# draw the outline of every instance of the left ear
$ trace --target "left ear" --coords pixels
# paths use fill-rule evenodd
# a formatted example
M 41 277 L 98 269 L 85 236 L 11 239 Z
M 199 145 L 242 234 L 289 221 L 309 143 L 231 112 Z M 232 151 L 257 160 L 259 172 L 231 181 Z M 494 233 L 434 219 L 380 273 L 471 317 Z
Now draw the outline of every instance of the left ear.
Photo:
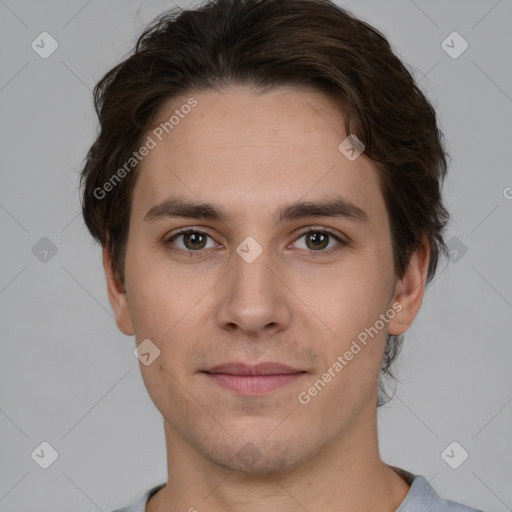
M 409 263 L 402 278 L 396 282 L 393 303 L 401 306 L 396 308 L 397 313 L 393 319 L 389 322 L 388 329 L 388 333 L 392 335 L 398 335 L 402 334 L 409 328 L 420 309 L 423 299 L 426 284 L 427 274 L 430 257 L 430 250 L 428 241 L 425 237 L 411 256 Z

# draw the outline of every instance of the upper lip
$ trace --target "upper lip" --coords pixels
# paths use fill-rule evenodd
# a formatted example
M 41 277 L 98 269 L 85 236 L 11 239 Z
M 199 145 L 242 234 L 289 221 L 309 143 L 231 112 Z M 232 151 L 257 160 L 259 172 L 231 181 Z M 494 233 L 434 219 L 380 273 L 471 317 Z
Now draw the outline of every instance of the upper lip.
M 251 376 L 262 375 L 276 375 L 300 373 L 304 371 L 295 368 L 275 362 L 263 362 L 255 365 L 251 364 L 236 362 L 228 362 L 230 363 L 221 364 L 204 371 L 207 373 L 220 373 L 234 375 L 247 375 Z

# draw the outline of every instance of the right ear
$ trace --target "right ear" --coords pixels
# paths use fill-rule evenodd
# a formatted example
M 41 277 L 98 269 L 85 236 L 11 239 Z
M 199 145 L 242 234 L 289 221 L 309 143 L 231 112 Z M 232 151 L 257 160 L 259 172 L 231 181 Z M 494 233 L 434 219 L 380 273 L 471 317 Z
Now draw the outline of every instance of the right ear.
M 109 249 L 105 246 L 103 249 L 103 265 L 107 283 L 108 297 L 116 318 L 116 322 L 119 329 L 126 335 L 130 336 L 135 334 L 132 320 L 128 305 L 126 294 L 124 287 L 119 276 L 115 275 L 112 266 L 111 255 Z

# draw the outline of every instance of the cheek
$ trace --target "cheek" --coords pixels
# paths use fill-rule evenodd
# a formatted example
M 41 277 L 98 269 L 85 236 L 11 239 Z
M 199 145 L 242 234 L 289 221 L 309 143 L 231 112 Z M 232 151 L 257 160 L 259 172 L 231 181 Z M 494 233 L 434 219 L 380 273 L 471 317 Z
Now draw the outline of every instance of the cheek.
M 298 295 L 302 295 L 305 301 L 324 323 L 334 331 L 336 339 L 341 343 L 357 335 L 361 330 L 374 324 L 380 314 L 385 312 L 392 288 L 392 279 L 382 275 L 382 269 L 377 265 L 372 266 L 365 264 L 358 268 L 354 266 L 342 270 L 330 271 L 326 275 L 307 278 L 297 283 Z
M 376 386 L 386 340 L 386 328 L 374 330 L 376 323 L 387 309 L 387 301 L 389 294 L 388 282 L 381 281 L 368 272 L 363 274 L 332 275 L 324 284 L 324 294 L 310 296 L 310 306 L 331 331 L 325 331 L 327 335 L 316 337 L 315 350 L 320 356 L 322 363 L 317 374 L 313 376 L 302 390 L 304 400 L 308 401 L 307 410 L 314 416 L 322 417 L 326 410 L 330 410 L 330 426 L 335 429 L 360 407 L 371 402 L 376 392 Z M 312 316 L 312 322 L 319 323 Z
M 209 288 L 209 279 L 200 279 L 190 271 L 176 271 L 163 259 L 153 257 L 149 254 L 134 250 L 127 259 L 126 265 L 129 288 L 129 302 L 132 315 L 138 336 L 162 341 L 170 336 L 175 327 L 183 321 L 187 322 L 191 311 Z
M 330 329 L 325 336 L 317 338 L 316 350 L 321 356 L 323 367 L 320 375 L 315 375 L 310 384 L 318 383 L 311 393 L 318 392 L 318 397 L 313 400 L 318 408 L 329 407 L 329 404 L 367 403 L 374 394 L 387 336 L 387 324 L 382 325 L 380 315 L 386 313 L 393 282 L 390 262 L 379 264 L 377 260 L 371 261 L 362 258 L 348 267 L 331 273 L 327 277 L 316 280 L 317 286 L 308 288 L 309 298 L 307 303 L 317 315 Z M 339 410 L 335 415 L 344 415 L 343 411 Z M 328 381 L 325 386 L 317 380 Z

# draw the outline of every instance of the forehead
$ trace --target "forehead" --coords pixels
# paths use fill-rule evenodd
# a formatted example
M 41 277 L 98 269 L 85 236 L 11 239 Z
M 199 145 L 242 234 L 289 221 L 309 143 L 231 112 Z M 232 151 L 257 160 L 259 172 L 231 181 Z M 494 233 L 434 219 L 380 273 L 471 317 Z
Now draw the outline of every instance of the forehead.
M 339 145 L 346 137 L 342 106 L 331 98 L 319 92 L 288 87 L 258 95 L 243 87 L 233 87 L 222 92 L 208 91 L 175 98 L 162 108 L 146 136 L 153 140 L 154 146 L 139 164 L 137 184 L 134 191 L 134 208 L 139 216 L 170 195 L 179 194 L 193 199 L 213 200 L 240 216 L 244 216 L 274 209 L 268 207 L 299 200 L 315 200 L 335 195 L 342 195 L 365 210 L 371 211 L 383 206 L 374 165 L 364 154 L 351 162 L 340 150 Z

